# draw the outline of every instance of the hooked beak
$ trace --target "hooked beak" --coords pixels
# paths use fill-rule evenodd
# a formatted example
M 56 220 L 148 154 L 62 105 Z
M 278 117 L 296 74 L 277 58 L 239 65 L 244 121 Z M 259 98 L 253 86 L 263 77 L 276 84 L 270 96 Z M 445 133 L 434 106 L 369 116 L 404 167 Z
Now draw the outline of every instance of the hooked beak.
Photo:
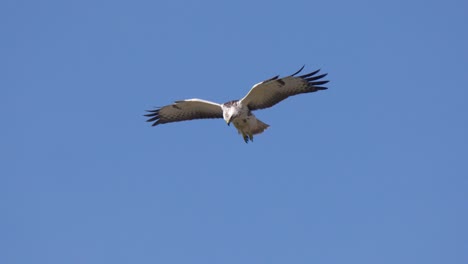
M 232 116 L 230 119 L 226 121 L 226 122 L 229 127 L 232 119 Z

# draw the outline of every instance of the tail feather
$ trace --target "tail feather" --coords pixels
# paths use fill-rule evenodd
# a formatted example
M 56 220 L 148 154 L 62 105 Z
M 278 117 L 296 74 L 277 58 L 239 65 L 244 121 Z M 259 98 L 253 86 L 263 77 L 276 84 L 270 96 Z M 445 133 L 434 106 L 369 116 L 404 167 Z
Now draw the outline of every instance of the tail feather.
M 257 119 L 257 122 L 255 126 L 251 127 L 251 133 L 255 135 L 255 134 L 259 134 L 265 131 L 269 126 L 269 125 Z

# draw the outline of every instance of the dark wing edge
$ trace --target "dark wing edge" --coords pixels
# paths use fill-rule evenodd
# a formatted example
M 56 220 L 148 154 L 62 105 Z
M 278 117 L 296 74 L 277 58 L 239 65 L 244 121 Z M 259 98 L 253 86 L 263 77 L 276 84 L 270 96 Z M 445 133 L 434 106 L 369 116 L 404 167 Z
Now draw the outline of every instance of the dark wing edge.
M 309 90 L 304 92 L 306 92 L 306 93 L 310 92 L 314 92 L 320 90 L 327 90 L 328 88 L 329 87 L 320 86 L 329 82 L 329 80 L 325 80 L 317 81 L 327 76 L 329 74 L 327 73 L 315 76 L 316 74 L 320 72 L 321 69 L 316 70 L 316 71 L 297 77 L 307 81 Z M 294 74 L 297 74 L 301 71 L 298 71 L 298 72 Z
M 296 75 L 302 71 L 304 69 L 305 65 L 303 65 L 299 70 L 294 73 L 290 75 L 292 77 Z
M 288 89 L 288 91 L 281 92 L 281 87 L 276 95 L 269 98 L 265 97 L 265 101 L 261 103 L 257 102 L 249 102 L 248 106 L 250 110 L 256 110 L 268 108 L 273 106 L 283 100 L 291 96 L 303 93 L 308 93 L 315 92 L 321 90 L 326 90 L 329 88 L 322 85 L 329 83 L 329 80 L 324 80 L 322 79 L 328 75 L 328 73 L 317 75 L 322 69 L 319 69 L 309 73 L 299 76 L 295 76 L 298 74 L 304 69 L 305 64 L 297 71 L 293 74 L 286 77 L 283 79 L 292 78 L 297 79 L 301 79 L 306 82 L 307 86 L 303 87 L 299 87 L 296 89 Z M 282 87 L 285 83 L 282 78 L 273 78 L 260 83 L 263 84 L 268 85 L 269 82 L 274 81 L 278 82 Z
M 160 109 L 163 107 L 156 107 L 156 109 L 152 110 L 144 110 L 150 114 L 146 114 L 143 116 L 150 117 L 146 122 L 155 122 L 151 125 L 153 126 L 155 126 L 157 125 L 172 122 L 164 119 L 165 118 L 161 119 L 160 113 L 159 115 Z
M 160 124 L 164 124 L 174 122 L 187 121 L 197 119 L 207 119 L 222 118 L 223 116 L 221 107 L 218 112 L 212 111 L 195 110 L 191 111 L 183 111 L 178 105 L 178 103 L 182 103 L 187 101 L 177 101 L 173 104 L 162 107 L 156 107 L 152 110 L 146 110 L 147 114 L 143 115 L 150 118 L 145 121 L 148 122 L 153 122 L 152 126 L 156 126 Z M 177 111 L 180 110 L 180 112 Z

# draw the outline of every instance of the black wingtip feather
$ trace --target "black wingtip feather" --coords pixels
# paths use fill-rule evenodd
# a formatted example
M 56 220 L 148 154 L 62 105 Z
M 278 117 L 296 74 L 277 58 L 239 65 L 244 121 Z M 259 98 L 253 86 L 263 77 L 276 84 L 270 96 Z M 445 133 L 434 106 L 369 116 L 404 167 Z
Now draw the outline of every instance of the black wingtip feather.
M 319 79 L 321 79 L 328 75 L 327 73 L 314 76 L 322 69 L 318 69 L 318 70 L 312 72 L 298 77 L 304 79 L 309 85 L 309 87 L 314 89 L 314 91 L 320 90 L 324 90 L 328 89 L 328 88 L 321 86 L 319 86 L 330 82 L 327 80 L 321 80 Z M 319 82 L 316 80 L 320 80 Z
M 151 117 L 157 115 L 159 115 L 159 110 L 155 111 L 150 111 L 146 110 L 147 112 L 151 112 L 149 114 L 145 114 L 144 116 Z
M 327 83 L 330 81 L 326 80 L 328 81 L 321 81 L 315 82 L 311 82 L 309 83 L 315 86 L 316 85 L 322 85 Z
M 315 86 L 313 87 L 317 90 L 326 90 L 329 88 L 325 87 L 319 86 Z
M 155 126 L 161 123 L 159 112 L 160 108 L 157 108 L 153 110 L 147 110 L 145 111 L 150 113 L 143 116 L 149 117 L 151 117 L 145 121 L 148 122 L 155 122 L 151 125 L 154 126 Z
M 322 69 L 319 69 L 315 71 L 304 75 L 298 77 L 301 78 L 306 79 L 306 78 L 314 75 L 320 71 Z
M 317 75 L 319 76 L 314 76 L 307 78 L 305 79 L 310 82 L 310 81 L 314 81 L 322 78 L 328 75 L 328 73 L 324 73 L 326 74 Z
M 156 121 L 159 119 L 159 116 L 156 116 L 152 118 L 147 120 L 147 122 L 151 122 Z
M 262 82 L 265 83 L 270 81 L 277 80 L 279 77 L 279 75 L 277 75 L 273 77 Z
M 296 75 L 302 71 L 304 69 L 305 65 L 303 65 L 300 69 L 290 76 L 295 76 Z

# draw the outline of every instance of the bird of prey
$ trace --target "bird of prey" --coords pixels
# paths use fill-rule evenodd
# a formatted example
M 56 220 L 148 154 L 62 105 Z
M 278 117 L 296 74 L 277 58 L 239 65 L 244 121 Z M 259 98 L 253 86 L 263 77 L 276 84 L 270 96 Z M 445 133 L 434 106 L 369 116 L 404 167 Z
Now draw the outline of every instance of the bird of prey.
M 146 122 L 153 122 L 152 127 L 161 124 L 197 119 L 218 118 L 223 118 L 228 125 L 233 124 L 241 135 L 246 143 L 253 140 L 253 135 L 260 134 L 270 126 L 256 118 L 252 111 L 268 108 L 291 96 L 304 93 L 310 93 L 328 89 L 322 86 L 330 81 L 321 79 L 328 74 L 323 74 L 317 75 L 320 70 L 299 76 L 295 76 L 303 70 L 304 66 L 293 74 L 285 77 L 280 78 L 276 76 L 254 85 L 246 96 L 239 100 L 235 100 L 220 104 L 200 99 L 189 99 L 176 101 L 172 104 L 152 110 L 147 110 L 148 114 L 144 115 L 150 118 Z

